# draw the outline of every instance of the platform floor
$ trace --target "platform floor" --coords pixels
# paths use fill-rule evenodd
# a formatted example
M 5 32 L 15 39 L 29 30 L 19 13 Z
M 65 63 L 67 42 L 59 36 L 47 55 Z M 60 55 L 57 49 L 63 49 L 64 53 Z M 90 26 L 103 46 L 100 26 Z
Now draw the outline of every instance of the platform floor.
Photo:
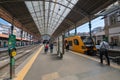
M 24 79 L 22 80 L 120 80 L 120 69 L 114 68 L 105 64 L 101 64 L 97 61 L 95 61 L 91 59 L 78 55 L 75 54 L 70 51 L 65 53 L 63 59 L 58 58 L 56 54 L 56 50 L 53 50 L 55 51 L 51 54 L 49 51 L 46 55 L 43 50 L 43 48 L 40 53 L 38 55 L 36 59 L 32 65 L 28 72 L 27 71 L 25 76 L 24 74 Z M 19 76 L 18 74 L 17 77 Z M 17 80 L 19 80 L 18 78 Z

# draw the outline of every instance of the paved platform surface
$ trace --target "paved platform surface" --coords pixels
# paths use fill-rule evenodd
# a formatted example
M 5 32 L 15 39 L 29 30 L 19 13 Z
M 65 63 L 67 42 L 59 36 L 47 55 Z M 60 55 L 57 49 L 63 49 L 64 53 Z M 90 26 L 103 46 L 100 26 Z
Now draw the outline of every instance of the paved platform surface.
M 55 50 L 53 54 L 52 54 L 48 52 L 46 55 L 43 51 L 43 49 L 38 55 L 36 59 L 32 65 L 32 66 L 27 73 L 24 78 L 24 80 L 120 80 L 120 69 L 113 68 L 113 67 L 101 64 L 99 62 L 92 60 L 88 58 L 83 57 L 75 54 L 71 53 L 71 50 L 70 52 L 66 52 L 64 55 L 63 59 L 62 60 L 57 57 L 55 53 L 57 52 Z

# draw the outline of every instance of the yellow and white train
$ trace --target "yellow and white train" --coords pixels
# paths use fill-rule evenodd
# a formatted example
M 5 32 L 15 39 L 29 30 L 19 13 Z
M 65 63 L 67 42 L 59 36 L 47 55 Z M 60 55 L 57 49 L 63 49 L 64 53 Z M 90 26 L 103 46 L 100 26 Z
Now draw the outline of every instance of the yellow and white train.
M 87 36 L 81 36 L 83 37 L 79 36 L 73 36 L 65 38 L 65 44 L 68 43 L 69 45 L 69 49 L 73 51 L 79 52 L 85 54 L 91 55 L 95 55 L 97 51 L 97 50 L 94 43 L 93 39 Z

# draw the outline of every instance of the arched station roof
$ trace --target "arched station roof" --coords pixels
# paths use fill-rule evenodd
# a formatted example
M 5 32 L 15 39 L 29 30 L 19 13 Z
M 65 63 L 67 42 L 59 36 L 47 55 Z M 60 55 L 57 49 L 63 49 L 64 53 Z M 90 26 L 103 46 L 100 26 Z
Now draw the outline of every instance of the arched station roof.
M 40 36 L 46 34 L 47 34 L 53 37 L 53 38 L 58 36 L 63 33 L 67 31 L 67 29 L 71 29 L 78 26 L 82 25 L 84 23 L 89 21 L 89 19 L 91 19 L 95 18 L 94 14 L 95 14 L 101 10 L 105 8 L 109 5 L 118 0 L 0 0 L 0 17 L 10 22 L 13 22 L 13 17 L 14 19 L 14 24 L 18 27 L 36 36 Z

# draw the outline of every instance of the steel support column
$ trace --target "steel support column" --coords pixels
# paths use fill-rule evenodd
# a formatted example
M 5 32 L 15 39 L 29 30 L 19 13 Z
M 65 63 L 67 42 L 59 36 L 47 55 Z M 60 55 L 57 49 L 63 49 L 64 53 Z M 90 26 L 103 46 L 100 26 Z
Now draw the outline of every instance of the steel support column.
M 65 43 L 64 45 L 64 39 L 65 35 L 63 32 L 62 37 L 62 55 L 65 53 L 64 48 Z
M 75 35 L 77 35 L 77 28 L 75 24 Z
M 9 53 L 10 57 L 10 79 L 14 79 L 12 78 L 15 77 L 15 65 L 14 62 L 15 64 L 15 59 L 12 55 L 11 57 L 11 50 L 10 52 L 8 48 Z M 11 34 L 13 34 L 14 26 L 14 18 L 13 16 L 11 29 Z
M 68 36 L 70 36 L 70 32 L 68 28 Z
M 21 30 L 21 47 L 22 45 L 22 40 L 23 30 Z
M 60 45 L 59 36 L 58 39 L 58 49 L 57 53 L 59 56 L 60 50 Z
M 90 37 L 91 38 L 92 38 L 91 27 L 92 27 L 91 24 L 91 18 L 89 16 L 89 29 L 90 33 L 89 31 Z

